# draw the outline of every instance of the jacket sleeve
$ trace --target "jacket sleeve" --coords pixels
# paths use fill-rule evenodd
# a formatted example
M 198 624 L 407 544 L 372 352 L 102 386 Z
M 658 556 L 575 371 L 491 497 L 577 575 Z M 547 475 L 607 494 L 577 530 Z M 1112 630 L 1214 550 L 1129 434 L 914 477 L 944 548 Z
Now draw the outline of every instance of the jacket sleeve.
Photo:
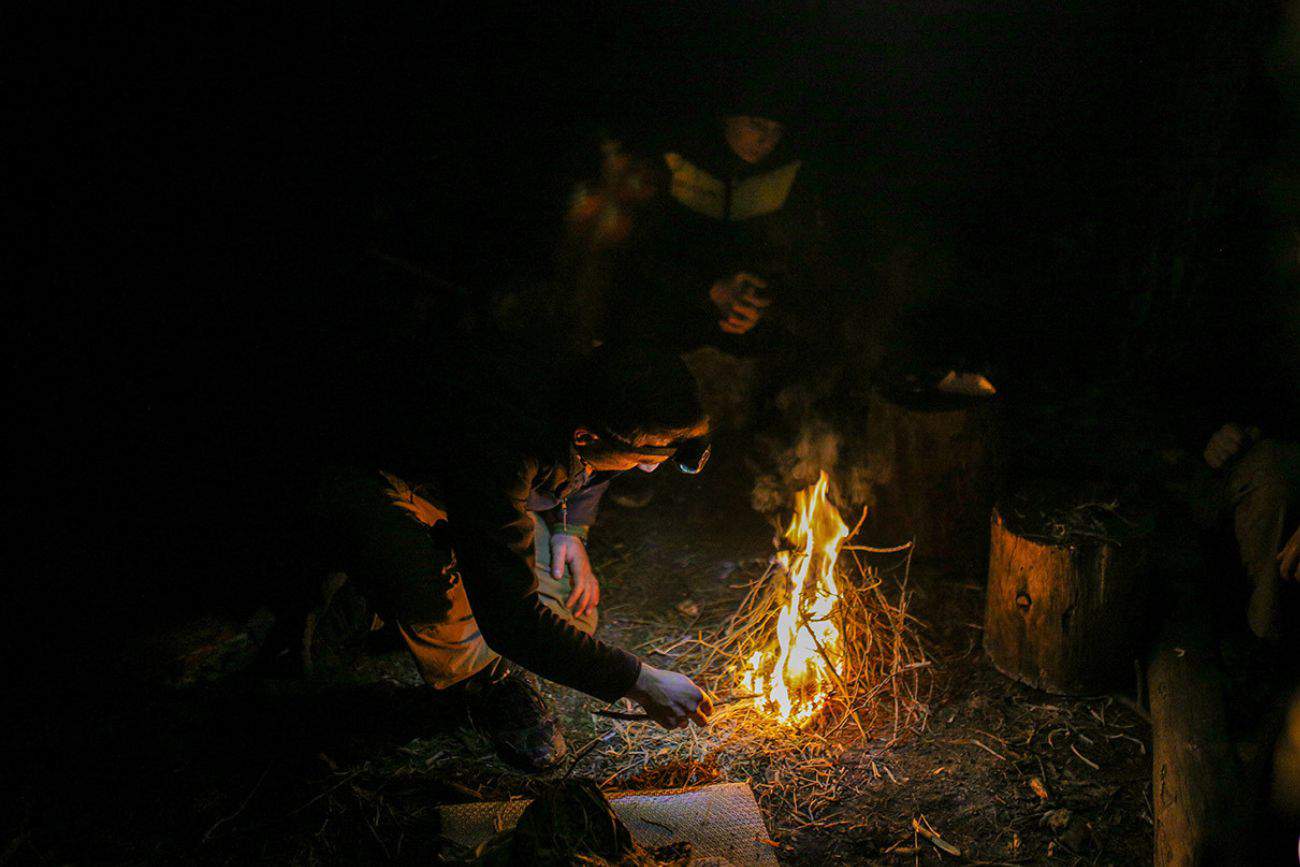
M 537 466 L 526 462 L 493 479 L 466 476 L 447 479 L 448 526 L 451 530 L 465 590 L 483 638 L 495 652 L 543 677 L 608 702 L 619 699 L 633 687 L 642 663 L 632 654 L 594 639 L 554 613 L 540 601 L 533 566 L 533 520 L 526 507 L 527 494 Z

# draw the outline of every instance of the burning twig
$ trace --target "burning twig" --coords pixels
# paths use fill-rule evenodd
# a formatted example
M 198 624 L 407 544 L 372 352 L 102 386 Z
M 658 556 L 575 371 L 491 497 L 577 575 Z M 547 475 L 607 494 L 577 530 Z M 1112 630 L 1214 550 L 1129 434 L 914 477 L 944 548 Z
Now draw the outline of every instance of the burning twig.
M 623 721 L 642 721 L 650 719 L 649 715 L 643 712 L 628 712 L 603 709 L 598 709 L 589 712 L 596 716 Z M 732 697 L 712 703 L 715 709 L 741 701 L 757 698 L 757 694 L 746 694 Z

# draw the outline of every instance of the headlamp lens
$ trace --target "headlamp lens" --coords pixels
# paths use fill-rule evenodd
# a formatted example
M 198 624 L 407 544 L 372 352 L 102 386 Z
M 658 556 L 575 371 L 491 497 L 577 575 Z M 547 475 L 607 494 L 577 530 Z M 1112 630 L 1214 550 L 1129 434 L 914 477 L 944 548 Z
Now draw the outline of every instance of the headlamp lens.
M 686 440 L 677 450 L 674 456 L 678 469 L 685 474 L 698 474 L 707 463 L 711 455 L 711 443 L 703 437 Z

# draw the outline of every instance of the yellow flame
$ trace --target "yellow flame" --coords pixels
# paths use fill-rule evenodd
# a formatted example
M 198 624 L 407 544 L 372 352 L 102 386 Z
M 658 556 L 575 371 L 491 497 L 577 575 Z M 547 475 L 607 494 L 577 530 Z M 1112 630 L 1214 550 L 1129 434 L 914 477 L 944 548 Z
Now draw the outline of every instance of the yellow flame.
M 789 581 L 789 595 L 777 618 L 776 646 L 754 652 L 742 677 L 742 689 L 755 694 L 755 707 L 792 726 L 802 727 L 820 710 L 830 693 L 842 656 L 840 631 L 833 612 L 838 596 L 835 567 L 840 547 L 850 531 L 827 497 L 828 479 L 823 471 L 817 483 L 796 495 L 796 511 L 784 535 L 794 549 L 777 553 Z

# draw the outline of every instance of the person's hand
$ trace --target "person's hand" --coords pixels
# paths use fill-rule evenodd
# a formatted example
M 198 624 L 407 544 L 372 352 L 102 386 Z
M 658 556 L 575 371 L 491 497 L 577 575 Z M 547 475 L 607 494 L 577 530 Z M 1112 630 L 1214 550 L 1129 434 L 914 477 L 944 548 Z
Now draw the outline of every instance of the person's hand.
M 708 724 L 708 717 L 713 711 L 713 700 L 688 677 L 674 672 L 658 669 L 644 663 L 634 688 L 627 694 L 642 706 L 651 719 L 667 729 L 684 728 L 692 721 L 701 726 Z
M 556 533 L 551 538 L 551 575 L 557 581 L 561 580 L 567 567 L 572 580 L 573 590 L 565 605 L 574 615 L 579 617 L 597 608 L 600 598 L 600 587 L 592 568 L 583 542 L 579 537 Z
M 1261 435 L 1257 427 L 1244 427 L 1235 423 L 1229 423 L 1224 425 L 1211 436 L 1205 447 L 1203 456 L 1206 463 L 1214 470 L 1220 469 L 1228 462 L 1255 441 Z
M 747 272 L 738 272 L 730 277 L 716 281 L 710 289 L 710 299 L 721 315 L 718 324 L 722 331 L 733 334 L 745 334 L 759 323 L 772 299 L 759 294 L 760 290 L 766 289 L 768 285 L 765 280 Z
M 1300 527 L 1299 525 L 1281 549 L 1276 558 L 1279 564 L 1279 574 L 1283 580 L 1289 580 L 1300 581 Z

